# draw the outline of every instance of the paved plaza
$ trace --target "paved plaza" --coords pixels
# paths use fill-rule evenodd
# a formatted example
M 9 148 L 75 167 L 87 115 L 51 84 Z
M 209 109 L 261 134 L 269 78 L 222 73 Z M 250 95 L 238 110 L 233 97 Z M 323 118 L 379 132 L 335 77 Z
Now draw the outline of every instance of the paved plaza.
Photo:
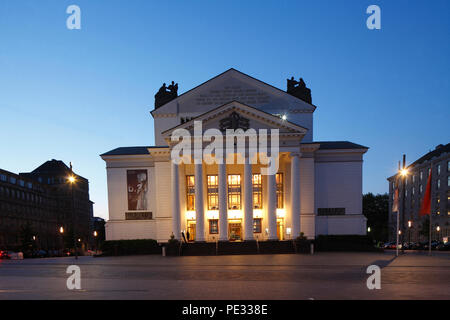
M 77 261 L 73 257 L 19 260 L 0 260 L 0 299 L 225 299 L 279 299 L 283 300 L 302 299 L 450 299 L 450 254 L 445 252 L 435 252 L 432 257 L 418 253 L 408 253 L 397 258 L 393 252 L 384 253 L 317 253 L 313 255 L 251 255 L 229 256 L 185 257 L 141 256 L 115 257 L 80 257 Z M 369 290 L 365 284 L 369 275 L 365 271 L 369 265 L 378 265 L 381 269 L 381 290 Z M 67 266 L 77 264 L 81 270 L 81 290 L 68 290 L 66 284 L 67 279 L 70 275 L 66 273 Z

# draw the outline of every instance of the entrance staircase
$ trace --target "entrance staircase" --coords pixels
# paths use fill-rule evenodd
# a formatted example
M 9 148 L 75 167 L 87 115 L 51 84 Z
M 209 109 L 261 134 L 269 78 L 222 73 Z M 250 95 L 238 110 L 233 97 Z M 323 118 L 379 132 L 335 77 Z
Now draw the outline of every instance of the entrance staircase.
M 292 254 L 296 253 L 296 249 L 292 241 L 264 241 L 260 242 L 254 241 L 237 241 L 235 242 L 223 242 L 183 243 L 181 244 L 180 255 L 185 256 L 196 256 L 219 255 L 237 255 L 260 254 Z

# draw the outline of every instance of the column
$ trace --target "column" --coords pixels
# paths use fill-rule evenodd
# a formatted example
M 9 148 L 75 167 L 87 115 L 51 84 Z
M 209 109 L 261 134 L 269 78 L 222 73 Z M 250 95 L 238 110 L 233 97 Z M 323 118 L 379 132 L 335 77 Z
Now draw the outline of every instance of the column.
M 203 172 L 202 163 L 198 163 L 200 164 L 195 164 L 195 200 L 196 222 L 196 237 L 195 241 L 200 242 L 205 241 L 204 230 L 204 212 L 203 189 Z
M 247 156 L 244 163 L 244 223 L 244 240 L 254 240 L 253 233 L 253 198 L 252 175 L 252 167 L 250 162 L 250 158 Z
M 179 194 L 180 196 L 179 189 L 179 165 L 172 161 L 171 162 L 171 184 L 172 206 L 172 231 L 176 239 L 180 240 L 181 231 L 180 230 L 180 220 L 181 222 L 180 213 L 180 199 Z
M 227 185 L 226 168 L 226 164 L 224 158 L 222 163 L 218 164 L 218 186 L 219 208 L 219 241 L 228 241 L 228 233 L 227 198 Z
M 291 212 L 292 230 L 291 234 L 293 239 L 299 236 L 300 232 L 300 168 L 299 153 L 292 153 L 291 156 Z
M 276 206 L 277 208 L 276 199 L 276 174 L 267 175 L 267 184 L 268 214 L 268 218 L 269 236 L 269 240 L 277 240 L 277 227 Z

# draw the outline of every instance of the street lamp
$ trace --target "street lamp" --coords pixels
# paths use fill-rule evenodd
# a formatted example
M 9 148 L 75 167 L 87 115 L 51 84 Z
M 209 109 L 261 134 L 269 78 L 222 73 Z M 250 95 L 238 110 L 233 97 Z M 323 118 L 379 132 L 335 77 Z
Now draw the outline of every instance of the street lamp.
M 63 237 L 64 229 L 62 225 L 59 229 L 59 232 L 61 236 L 60 238 L 61 242 L 61 254 L 65 253 L 64 252 L 64 241 Z
M 73 231 L 73 239 L 75 255 L 75 259 L 78 259 L 78 254 L 77 249 L 75 221 L 74 204 L 74 193 L 73 188 L 76 181 L 76 179 L 73 173 L 72 163 L 70 163 L 70 174 L 68 177 L 68 181 L 70 184 L 71 188 L 71 192 L 72 216 L 72 221 L 73 227 L 72 225 Z
M 412 222 L 410 219 L 408 222 L 408 244 L 411 245 L 411 232 Z
M 371 228 L 369 226 L 367 229 L 367 232 L 371 232 Z
M 95 240 L 95 251 L 97 254 L 98 244 L 98 237 L 97 239 L 98 235 L 98 232 L 95 230 L 93 233 Z
M 406 228 L 405 227 L 405 208 L 406 186 L 406 181 L 408 173 L 409 173 L 407 168 L 406 167 L 406 156 L 404 153 L 403 158 L 403 165 L 401 169 L 400 166 L 400 161 L 399 164 L 399 168 L 398 177 L 399 175 L 402 181 L 401 186 L 402 184 L 402 203 L 401 207 L 402 219 L 402 229 Z M 402 233 L 400 229 L 400 213 L 398 209 L 397 210 L 397 229 L 398 231 L 396 237 L 396 256 L 398 256 L 399 237 Z M 403 241 L 403 237 L 402 240 L 402 253 L 404 250 Z

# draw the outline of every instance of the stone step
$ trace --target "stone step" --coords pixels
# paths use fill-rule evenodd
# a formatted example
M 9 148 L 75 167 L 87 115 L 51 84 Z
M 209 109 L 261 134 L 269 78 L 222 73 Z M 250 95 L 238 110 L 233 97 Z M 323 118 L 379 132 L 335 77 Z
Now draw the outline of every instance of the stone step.
M 241 242 L 219 242 L 216 244 L 215 242 L 191 243 L 182 243 L 181 255 L 186 256 L 224 255 L 234 255 L 257 254 L 292 254 L 296 252 L 292 241 L 262 241 L 258 243 L 255 241 L 243 241 Z

